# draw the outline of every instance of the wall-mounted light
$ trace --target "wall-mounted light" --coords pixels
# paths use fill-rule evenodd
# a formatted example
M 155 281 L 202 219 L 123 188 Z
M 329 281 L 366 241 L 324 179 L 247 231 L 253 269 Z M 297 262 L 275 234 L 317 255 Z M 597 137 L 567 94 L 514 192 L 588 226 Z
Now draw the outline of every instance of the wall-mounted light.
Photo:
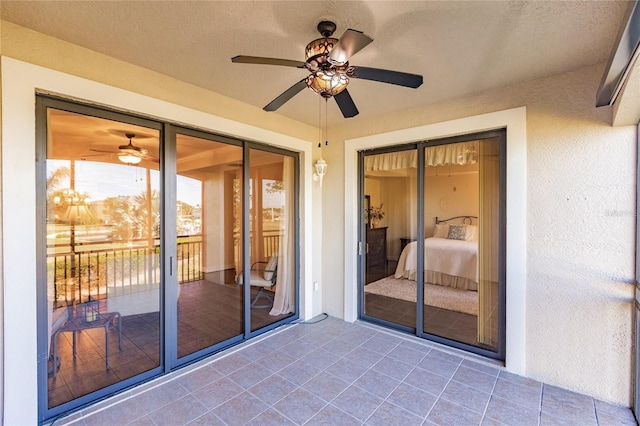
M 327 164 L 324 159 L 321 158 L 314 164 L 315 172 L 313 175 L 313 180 L 315 181 L 319 181 L 320 183 L 320 187 L 322 187 L 322 183 L 323 177 L 326 173 L 327 168 Z

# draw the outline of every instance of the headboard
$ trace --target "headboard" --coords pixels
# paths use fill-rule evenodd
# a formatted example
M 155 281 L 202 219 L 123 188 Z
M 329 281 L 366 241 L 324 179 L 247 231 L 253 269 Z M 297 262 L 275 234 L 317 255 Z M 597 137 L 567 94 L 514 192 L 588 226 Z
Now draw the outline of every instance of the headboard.
M 457 219 L 462 219 L 462 223 L 465 224 L 469 224 L 469 225 L 473 223 L 473 219 L 478 219 L 478 217 L 476 216 L 455 216 L 457 217 L 453 217 L 445 219 L 440 219 L 437 217 L 435 217 L 435 222 L 436 224 L 445 223 Z

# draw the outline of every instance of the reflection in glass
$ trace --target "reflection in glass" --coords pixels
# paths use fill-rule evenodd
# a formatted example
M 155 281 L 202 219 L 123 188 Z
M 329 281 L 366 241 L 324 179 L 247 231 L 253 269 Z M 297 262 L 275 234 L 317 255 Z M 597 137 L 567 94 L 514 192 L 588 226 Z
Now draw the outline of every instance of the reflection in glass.
M 49 343 L 48 394 L 49 407 L 54 407 L 159 366 L 159 285 L 160 281 L 159 244 L 159 212 L 158 131 L 53 109 L 47 111 L 48 128 L 46 172 L 46 228 Z M 127 134 L 135 134 L 137 145 L 141 147 L 138 166 L 127 165 L 118 159 L 118 146 L 127 144 Z
M 364 184 L 364 216 L 366 224 L 365 236 L 367 248 L 364 252 L 365 263 L 364 310 L 365 315 L 412 328 L 416 328 L 416 309 L 417 287 L 415 281 L 407 279 L 401 274 L 396 276 L 395 272 L 404 247 L 417 239 L 416 212 L 417 150 L 408 150 L 387 154 L 367 155 L 364 160 L 365 175 Z
M 178 357 L 184 357 L 243 333 L 243 288 L 236 283 L 236 275 L 242 268 L 241 244 L 242 238 L 242 147 L 184 135 L 177 134 L 177 162 L 178 166 L 176 204 L 178 281 L 179 285 L 178 312 Z
M 250 188 L 250 282 L 251 330 L 253 331 L 295 314 L 295 250 L 294 207 L 294 159 L 287 156 L 252 149 L 250 155 Z M 238 282 L 242 283 L 243 279 L 241 275 Z

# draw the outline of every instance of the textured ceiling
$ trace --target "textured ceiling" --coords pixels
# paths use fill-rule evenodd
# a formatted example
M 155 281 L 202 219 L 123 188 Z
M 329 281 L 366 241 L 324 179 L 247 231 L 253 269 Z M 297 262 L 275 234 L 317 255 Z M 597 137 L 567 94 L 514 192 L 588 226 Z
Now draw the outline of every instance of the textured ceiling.
M 386 113 L 443 101 L 604 62 L 608 59 L 626 8 L 626 2 L 610 1 L 340 1 L 20 1 L 2 0 L 1 7 L 2 19 L 202 87 L 256 106 L 262 107 L 307 74 L 301 69 L 265 65 L 233 64 L 229 59 L 237 54 L 303 60 L 305 44 L 319 36 L 315 26 L 320 20 L 329 19 L 337 23 L 336 37 L 349 28 L 360 30 L 372 37 L 375 41 L 350 59 L 352 65 L 388 69 L 424 75 L 424 84 L 416 90 L 382 83 L 352 79 L 348 88 L 361 114 L 351 120 L 376 117 Z M 319 96 L 305 89 L 275 113 L 317 126 Z M 345 121 L 334 101 L 329 100 L 328 123 Z

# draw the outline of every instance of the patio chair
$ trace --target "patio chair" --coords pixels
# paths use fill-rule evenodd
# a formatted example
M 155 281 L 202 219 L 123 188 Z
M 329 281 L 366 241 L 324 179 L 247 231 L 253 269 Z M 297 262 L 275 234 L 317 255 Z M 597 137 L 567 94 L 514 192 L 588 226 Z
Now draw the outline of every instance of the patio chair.
M 251 300 L 251 308 L 262 309 L 270 308 L 273 303 L 273 296 L 271 292 L 267 292 L 266 289 L 272 290 L 276 283 L 277 271 L 277 255 L 273 254 L 268 261 L 260 261 L 252 263 L 250 270 L 250 286 L 258 287 L 258 292 Z M 241 271 L 237 278 L 237 285 L 243 285 L 243 274 Z

